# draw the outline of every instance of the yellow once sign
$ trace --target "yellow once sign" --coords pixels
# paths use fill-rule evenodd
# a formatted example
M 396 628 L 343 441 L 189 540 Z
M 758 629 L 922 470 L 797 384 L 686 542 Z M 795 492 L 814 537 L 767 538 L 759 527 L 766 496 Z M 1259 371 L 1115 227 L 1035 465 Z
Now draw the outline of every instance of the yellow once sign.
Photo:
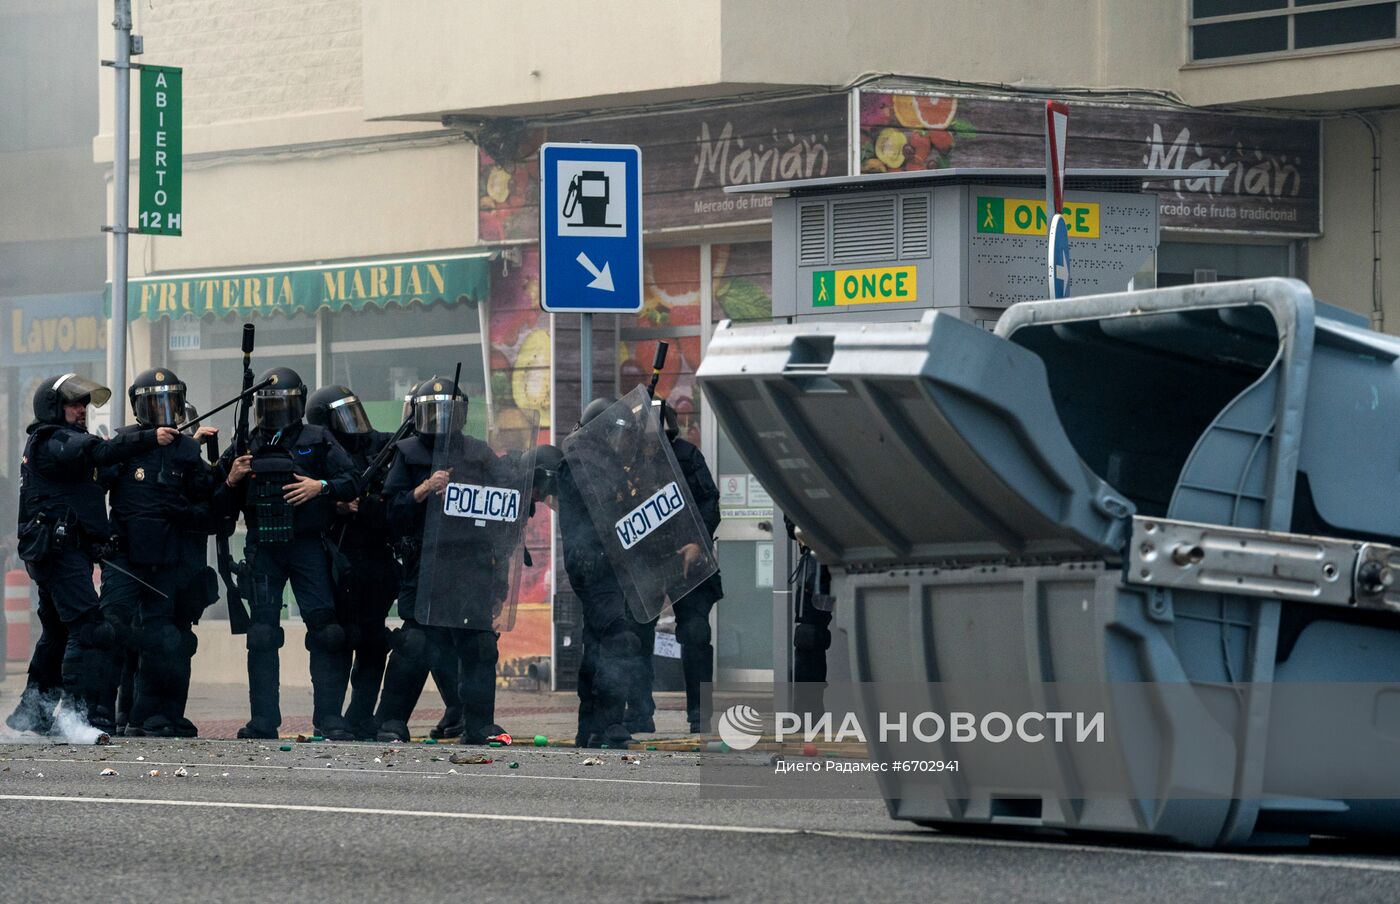
M 1045 200 L 992 197 L 983 196 L 977 199 L 977 232 L 1041 236 L 1047 235 L 1048 228 Z M 1062 210 L 1070 237 L 1082 239 L 1098 239 L 1100 235 L 1100 203 L 1066 202 Z
M 917 266 L 912 266 L 817 271 L 813 273 L 812 302 L 814 307 L 845 305 L 911 302 L 917 300 Z

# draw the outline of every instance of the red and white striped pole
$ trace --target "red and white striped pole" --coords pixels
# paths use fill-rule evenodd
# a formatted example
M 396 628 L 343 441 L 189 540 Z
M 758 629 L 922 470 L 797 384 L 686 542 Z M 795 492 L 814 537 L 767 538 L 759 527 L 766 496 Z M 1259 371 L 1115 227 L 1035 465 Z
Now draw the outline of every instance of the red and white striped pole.
M 6 630 L 6 660 L 28 661 L 32 653 L 30 578 L 24 570 L 16 569 L 5 573 L 4 616 Z

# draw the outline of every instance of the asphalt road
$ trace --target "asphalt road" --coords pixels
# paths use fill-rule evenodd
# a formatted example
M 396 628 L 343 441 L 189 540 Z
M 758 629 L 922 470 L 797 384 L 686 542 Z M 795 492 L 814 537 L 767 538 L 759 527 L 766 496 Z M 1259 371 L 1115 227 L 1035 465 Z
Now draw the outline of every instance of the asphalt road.
M 638 751 L 639 765 L 624 764 L 619 753 L 517 747 L 489 750 L 441 745 L 293 744 L 290 752 L 265 742 L 125 740 L 106 748 L 33 743 L 0 745 L 0 901 L 124 901 L 383 900 L 704 902 L 713 901 L 1129 902 L 1400 901 L 1400 856 L 1342 847 L 1297 852 L 1213 853 L 961 837 L 908 828 L 889 820 L 878 801 L 747 801 L 714 799 L 699 787 L 699 757 L 742 755 Z M 491 765 L 451 764 L 451 753 L 487 754 Z M 589 754 L 602 757 L 600 765 L 583 765 Z

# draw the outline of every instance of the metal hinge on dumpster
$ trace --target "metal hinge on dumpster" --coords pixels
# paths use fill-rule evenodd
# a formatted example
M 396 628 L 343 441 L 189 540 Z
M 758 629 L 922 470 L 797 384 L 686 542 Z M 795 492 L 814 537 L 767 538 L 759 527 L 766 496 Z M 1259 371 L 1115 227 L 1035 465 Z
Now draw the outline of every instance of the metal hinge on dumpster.
M 1171 588 L 1180 588 L 1356 608 L 1400 611 L 1400 588 L 1394 587 L 1396 570 L 1400 567 L 1400 548 L 1361 541 L 1195 523 L 1134 516 L 1126 577 L 1130 583 Z

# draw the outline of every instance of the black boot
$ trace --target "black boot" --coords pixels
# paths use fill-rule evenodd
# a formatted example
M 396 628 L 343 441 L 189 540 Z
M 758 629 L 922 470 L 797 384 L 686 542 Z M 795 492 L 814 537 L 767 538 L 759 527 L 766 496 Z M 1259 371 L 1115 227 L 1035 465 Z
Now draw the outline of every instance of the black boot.
M 428 671 L 426 662 L 421 658 L 401 654 L 396 650 L 390 657 L 386 670 L 383 688 L 376 717 L 379 724 L 376 739 L 386 743 L 396 740 L 407 742 L 410 738 L 407 723 L 426 682 Z
M 54 711 L 58 703 L 59 695 L 56 689 L 44 690 L 31 680 L 26 686 L 14 711 L 6 718 L 5 723 L 8 727 L 17 732 L 32 732 L 40 734 L 48 734 L 52 728 Z
M 238 733 L 238 738 L 263 739 L 277 739 L 281 721 L 279 675 L 279 655 L 276 649 L 248 650 L 250 720 Z
M 442 739 L 460 736 L 464 731 L 462 708 L 459 705 L 447 708 L 435 727 L 430 730 L 429 736 L 434 739 Z
M 313 724 L 317 733 L 332 741 L 349 741 L 355 739 L 348 722 L 340 715 L 350 668 L 350 655 L 348 651 L 327 651 L 314 649 L 310 650 L 313 691 Z

